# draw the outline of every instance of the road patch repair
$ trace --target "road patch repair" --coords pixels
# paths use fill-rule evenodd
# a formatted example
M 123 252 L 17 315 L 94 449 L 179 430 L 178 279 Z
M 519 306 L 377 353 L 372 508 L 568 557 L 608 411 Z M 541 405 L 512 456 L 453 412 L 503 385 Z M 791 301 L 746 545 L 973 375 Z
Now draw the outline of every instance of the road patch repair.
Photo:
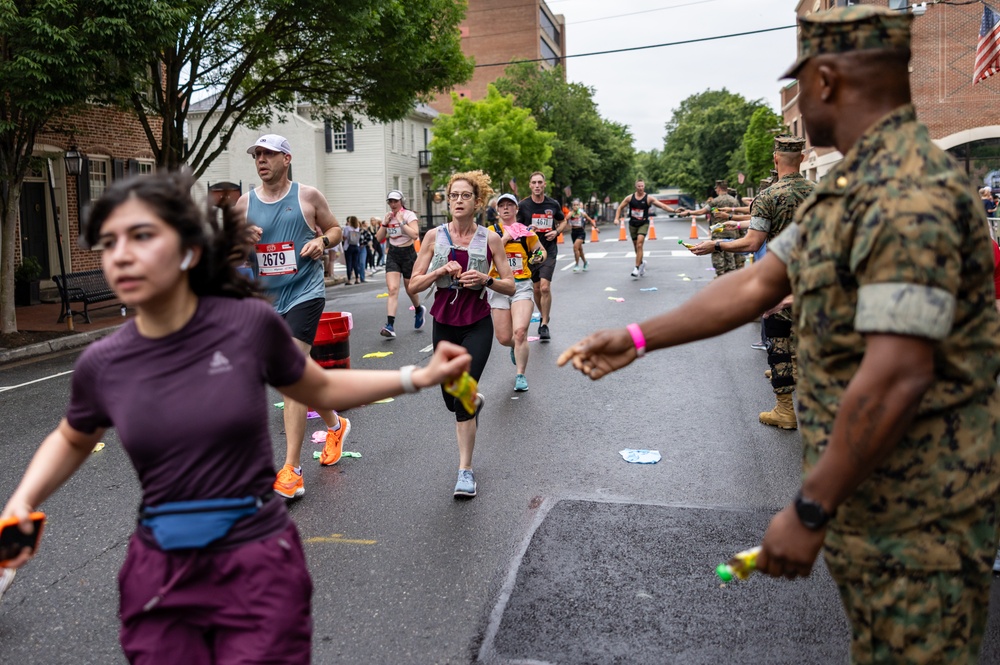
M 532 529 L 514 562 L 488 623 L 479 655 L 479 662 L 512 665 L 559 663 L 706 664 L 758 662 L 775 663 L 827 663 L 848 661 L 849 629 L 835 585 L 821 560 L 807 580 L 778 580 L 755 574 L 745 581 L 721 584 L 713 569 L 736 553 L 758 544 L 773 513 L 722 509 L 571 500 L 544 501 Z

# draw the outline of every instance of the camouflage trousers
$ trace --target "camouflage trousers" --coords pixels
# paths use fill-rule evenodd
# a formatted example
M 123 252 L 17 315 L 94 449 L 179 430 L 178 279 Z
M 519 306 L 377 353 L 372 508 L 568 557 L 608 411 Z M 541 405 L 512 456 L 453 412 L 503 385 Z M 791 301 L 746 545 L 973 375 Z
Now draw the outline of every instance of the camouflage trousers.
M 741 254 L 736 254 L 729 252 L 713 252 L 711 256 L 712 265 L 716 272 L 717 277 L 741 268 L 745 262 L 745 257 Z M 740 237 L 739 232 L 734 229 L 716 233 L 711 236 L 712 241 L 717 241 L 727 239 L 736 239 Z
M 859 538 L 828 533 L 824 558 L 836 583 L 851 626 L 851 664 L 890 663 L 901 665 L 933 664 L 966 665 L 977 663 L 986 625 L 996 541 L 996 505 L 991 501 L 963 513 L 922 526 L 910 541 L 905 534 L 873 537 L 860 548 L 854 547 Z M 928 563 L 928 553 L 937 549 L 948 552 L 937 567 Z M 884 550 L 881 563 L 867 548 Z
M 764 331 L 768 340 L 767 345 L 768 363 L 771 370 L 771 383 L 774 394 L 789 394 L 795 391 L 796 362 L 795 345 L 795 336 L 790 307 L 773 314 L 764 320 Z

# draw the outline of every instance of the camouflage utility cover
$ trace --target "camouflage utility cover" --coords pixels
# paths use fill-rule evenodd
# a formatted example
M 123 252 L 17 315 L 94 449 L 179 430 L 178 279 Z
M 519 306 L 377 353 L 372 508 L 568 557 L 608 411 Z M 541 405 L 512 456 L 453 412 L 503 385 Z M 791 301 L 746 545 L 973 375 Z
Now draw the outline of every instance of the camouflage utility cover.
M 997 465 L 1000 407 L 997 377 L 1000 367 L 1000 318 L 994 306 L 993 259 L 985 214 L 968 178 L 944 151 L 934 145 L 925 126 L 917 122 L 913 106 L 905 105 L 888 114 L 867 131 L 818 186 L 812 197 L 798 211 L 795 222 L 769 245 L 769 251 L 785 263 L 795 299 L 794 314 L 798 337 L 799 385 L 799 428 L 803 439 L 805 472 L 811 470 L 828 445 L 840 403 L 865 354 L 866 333 L 916 336 L 934 343 L 934 380 L 895 449 L 839 508 L 829 534 L 851 552 L 857 565 L 955 569 L 960 565 L 957 548 L 932 527 L 995 498 L 1000 480 Z
M 793 78 L 805 62 L 813 56 L 867 50 L 910 49 L 910 31 L 913 15 L 908 12 L 901 12 L 884 7 L 865 4 L 816 12 L 798 19 L 799 56 L 795 62 L 780 78 Z

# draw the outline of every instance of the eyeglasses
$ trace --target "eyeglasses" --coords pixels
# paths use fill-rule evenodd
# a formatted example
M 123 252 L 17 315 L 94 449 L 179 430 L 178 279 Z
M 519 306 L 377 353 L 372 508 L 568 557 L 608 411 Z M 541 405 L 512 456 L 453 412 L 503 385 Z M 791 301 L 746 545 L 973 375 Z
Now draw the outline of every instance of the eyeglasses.
M 448 192 L 448 199 L 451 201 L 456 201 L 460 199 L 466 201 L 471 200 L 474 196 L 473 192 L 464 191 L 466 192 Z

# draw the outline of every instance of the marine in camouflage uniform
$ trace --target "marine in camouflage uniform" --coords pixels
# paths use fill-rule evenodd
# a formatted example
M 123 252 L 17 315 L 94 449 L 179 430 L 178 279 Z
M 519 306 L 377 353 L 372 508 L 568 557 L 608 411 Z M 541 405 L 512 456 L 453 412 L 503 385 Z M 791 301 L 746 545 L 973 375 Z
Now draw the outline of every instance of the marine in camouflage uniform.
M 681 216 L 693 216 L 704 214 L 708 216 L 709 225 L 724 220 L 718 213 L 713 213 L 713 209 L 728 207 L 736 208 L 740 205 L 738 201 L 728 193 L 728 183 L 724 180 L 717 180 L 715 186 L 716 196 L 708 199 L 705 206 L 701 209 L 690 211 L 682 211 Z M 717 278 L 738 268 L 734 255 L 718 253 L 712 255 L 712 263 Z M 713 241 L 730 240 L 738 239 L 740 235 L 737 229 L 724 229 L 712 233 L 711 237 Z
M 786 168 L 792 170 L 756 197 L 751 205 L 749 229 L 766 233 L 766 242 L 772 241 L 791 224 L 797 209 L 813 192 L 815 184 L 802 176 L 798 169 L 806 140 L 798 137 L 784 136 L 775 139 L 775 156 L 777 161 L 787 154 L 792 161 Z M 765 318 L 763 324 L 766 337 L 771 386 L 776 398 L 776 405 L 772 410 L 760 413 L 759 418 L 761 423 L 785 429 L 795 429 L 797 425 L 792 398 L 795 387 L 795 336 L 792 321 L 791 307 L 787 307 Z
M 769 245 L 769 252 L 786 264 L 793 293 L 799 367 L 799 424 L 804 446 L 804 495 L 833 483 L 832 472 L 847 457 L 886 452 L 840 505 L 825 534 L 825 560 L 839 588 L 852 628 L 852 661 L 862 663 L 976 663 L 986 621 L 996 532 L 1000 418 L 1000 321 L 994 307 L 993 268 L 986 219 L 969 180 L 948 155 L 934 145 L 911 105 L 904 103 L 865 129 L 799 212 L 795 223 Z M 800 75 L 804 89 L 817 85 L 817 65 L 803 72 L 809 57 L 877 49 L 895 58 L 886 79 L 901 73 L 908 58 L 911 15 L 867 4 L 800 17 L 800 58 L 786 76 Z M 933 376 L 918 399 L 905 404 L 861 405 L 860 399 L 880 393 L 869 383 L 857 388 L 868 362 L 866 347 L 881 336 L 901 336 Z M 870 434 L 895 408 L 906 409 L 897 421 L 901 428 L 886 435 L 897 444 L 887 450 Z M 820 102 L 814 97 L 809 104 L 829 103 L 827 118 L 836 118 L 836 100 Z M 862 413 L 875 424 L 853 421 Z M 854 81 L 855 93 L 867 84 Z

